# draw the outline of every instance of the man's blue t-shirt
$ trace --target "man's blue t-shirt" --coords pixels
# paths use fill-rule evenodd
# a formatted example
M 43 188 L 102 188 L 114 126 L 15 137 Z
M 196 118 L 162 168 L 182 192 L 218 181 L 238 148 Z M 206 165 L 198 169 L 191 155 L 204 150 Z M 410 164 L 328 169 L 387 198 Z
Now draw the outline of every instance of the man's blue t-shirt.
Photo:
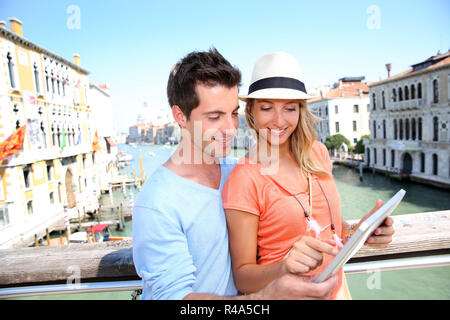
M 219 190 L 204 186 L 179 176 L 164 166 L 159 167 L 145 184 L 136 201 L 133 212 L 133 259 L 137 273 L 143 280 L 143 292 L 142 299 L 182 299 L 190 293 L 206 293 L 224 296 L 233 296 L 237 294 L 237 290 L 234 284 L 228 242 L 228 234 L 222 202 L 222 189 L 236 162 L 228 157 L 220 160 L 221 166 L 221 178 Z

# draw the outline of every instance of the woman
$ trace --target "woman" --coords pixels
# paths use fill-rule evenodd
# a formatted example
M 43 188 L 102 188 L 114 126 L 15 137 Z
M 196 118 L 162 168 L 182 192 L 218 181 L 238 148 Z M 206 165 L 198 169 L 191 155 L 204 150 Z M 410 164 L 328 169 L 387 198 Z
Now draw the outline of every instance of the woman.
M 307 108 L 306 99 L 311 98 L 306 92 L 297 61 L 290 55 L 281 51 L 260 57 L 255 65 L 248 95 L 239 99 L 246 101 L 246 119 L 249 127 L 256 132 L 257 146 L 234 169 L 223 189 L 223 204 L 225 208 L 230 240 L 230 248 L 235 284 L 240 292 L 249 293 L 257 291 L 282 274 L 289 272 L 297 274 L 310 280 L 312 275 L 320 274 L 332 260 L 355 225 L 349 225 L 342 220 L 339 194 L 332 176 L 332 166 L 326 147 L 315 139 L 314 118 Z M 388 218 L 384 225 L 376 230 L 371 243 L 382 248 L 392 240 L 392 219 Z M 342 269 L 338 272 L 339 280 L 330 298 L 351 299 Z M 366 217 L 383 204 L 379 199 L 374 209 Z

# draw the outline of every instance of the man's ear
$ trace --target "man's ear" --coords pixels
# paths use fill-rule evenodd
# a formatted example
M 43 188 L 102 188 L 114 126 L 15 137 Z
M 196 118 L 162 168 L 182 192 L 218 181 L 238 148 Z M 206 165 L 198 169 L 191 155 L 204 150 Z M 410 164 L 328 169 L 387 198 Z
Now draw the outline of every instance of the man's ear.
M 173 107 L 172 105 L 172 114 L 174 119 L 182 128 L 186 128 L 187 120 L 186 116 L 185 115 L 178 105 L 174 105 Z

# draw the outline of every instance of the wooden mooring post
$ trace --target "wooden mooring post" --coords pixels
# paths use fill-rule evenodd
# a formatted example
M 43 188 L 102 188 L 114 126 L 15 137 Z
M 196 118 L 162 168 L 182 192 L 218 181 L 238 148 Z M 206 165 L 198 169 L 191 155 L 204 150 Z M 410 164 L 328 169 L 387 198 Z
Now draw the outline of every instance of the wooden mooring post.
M 50 246 L 0 250 L 0 288 L 49 284 L 65 284 L 67 280 L 73 273 L 73 265 L 80 269 L 81 283 L 105 281 L 139 280 L 133 262 L 131 239 L 122 241 L 101 242 L 86 244 L 72 244 L 65 246 Z M 450 210 L 393 216 L 395 232 L 392 243 L 385 249 L 361 248 L 348 263 L 373 261 L 412 257 L 427 256 L 450 253 Z

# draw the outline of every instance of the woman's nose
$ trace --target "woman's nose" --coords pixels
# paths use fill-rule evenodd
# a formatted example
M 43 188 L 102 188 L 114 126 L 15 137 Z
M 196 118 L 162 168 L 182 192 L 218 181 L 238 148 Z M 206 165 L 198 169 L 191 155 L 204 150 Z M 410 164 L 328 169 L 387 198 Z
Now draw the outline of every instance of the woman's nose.
M 282 128 L 286 123 L 283 113 L 281 110 L 277 110 L 274 116 L 273 122 L 277 127 Z

